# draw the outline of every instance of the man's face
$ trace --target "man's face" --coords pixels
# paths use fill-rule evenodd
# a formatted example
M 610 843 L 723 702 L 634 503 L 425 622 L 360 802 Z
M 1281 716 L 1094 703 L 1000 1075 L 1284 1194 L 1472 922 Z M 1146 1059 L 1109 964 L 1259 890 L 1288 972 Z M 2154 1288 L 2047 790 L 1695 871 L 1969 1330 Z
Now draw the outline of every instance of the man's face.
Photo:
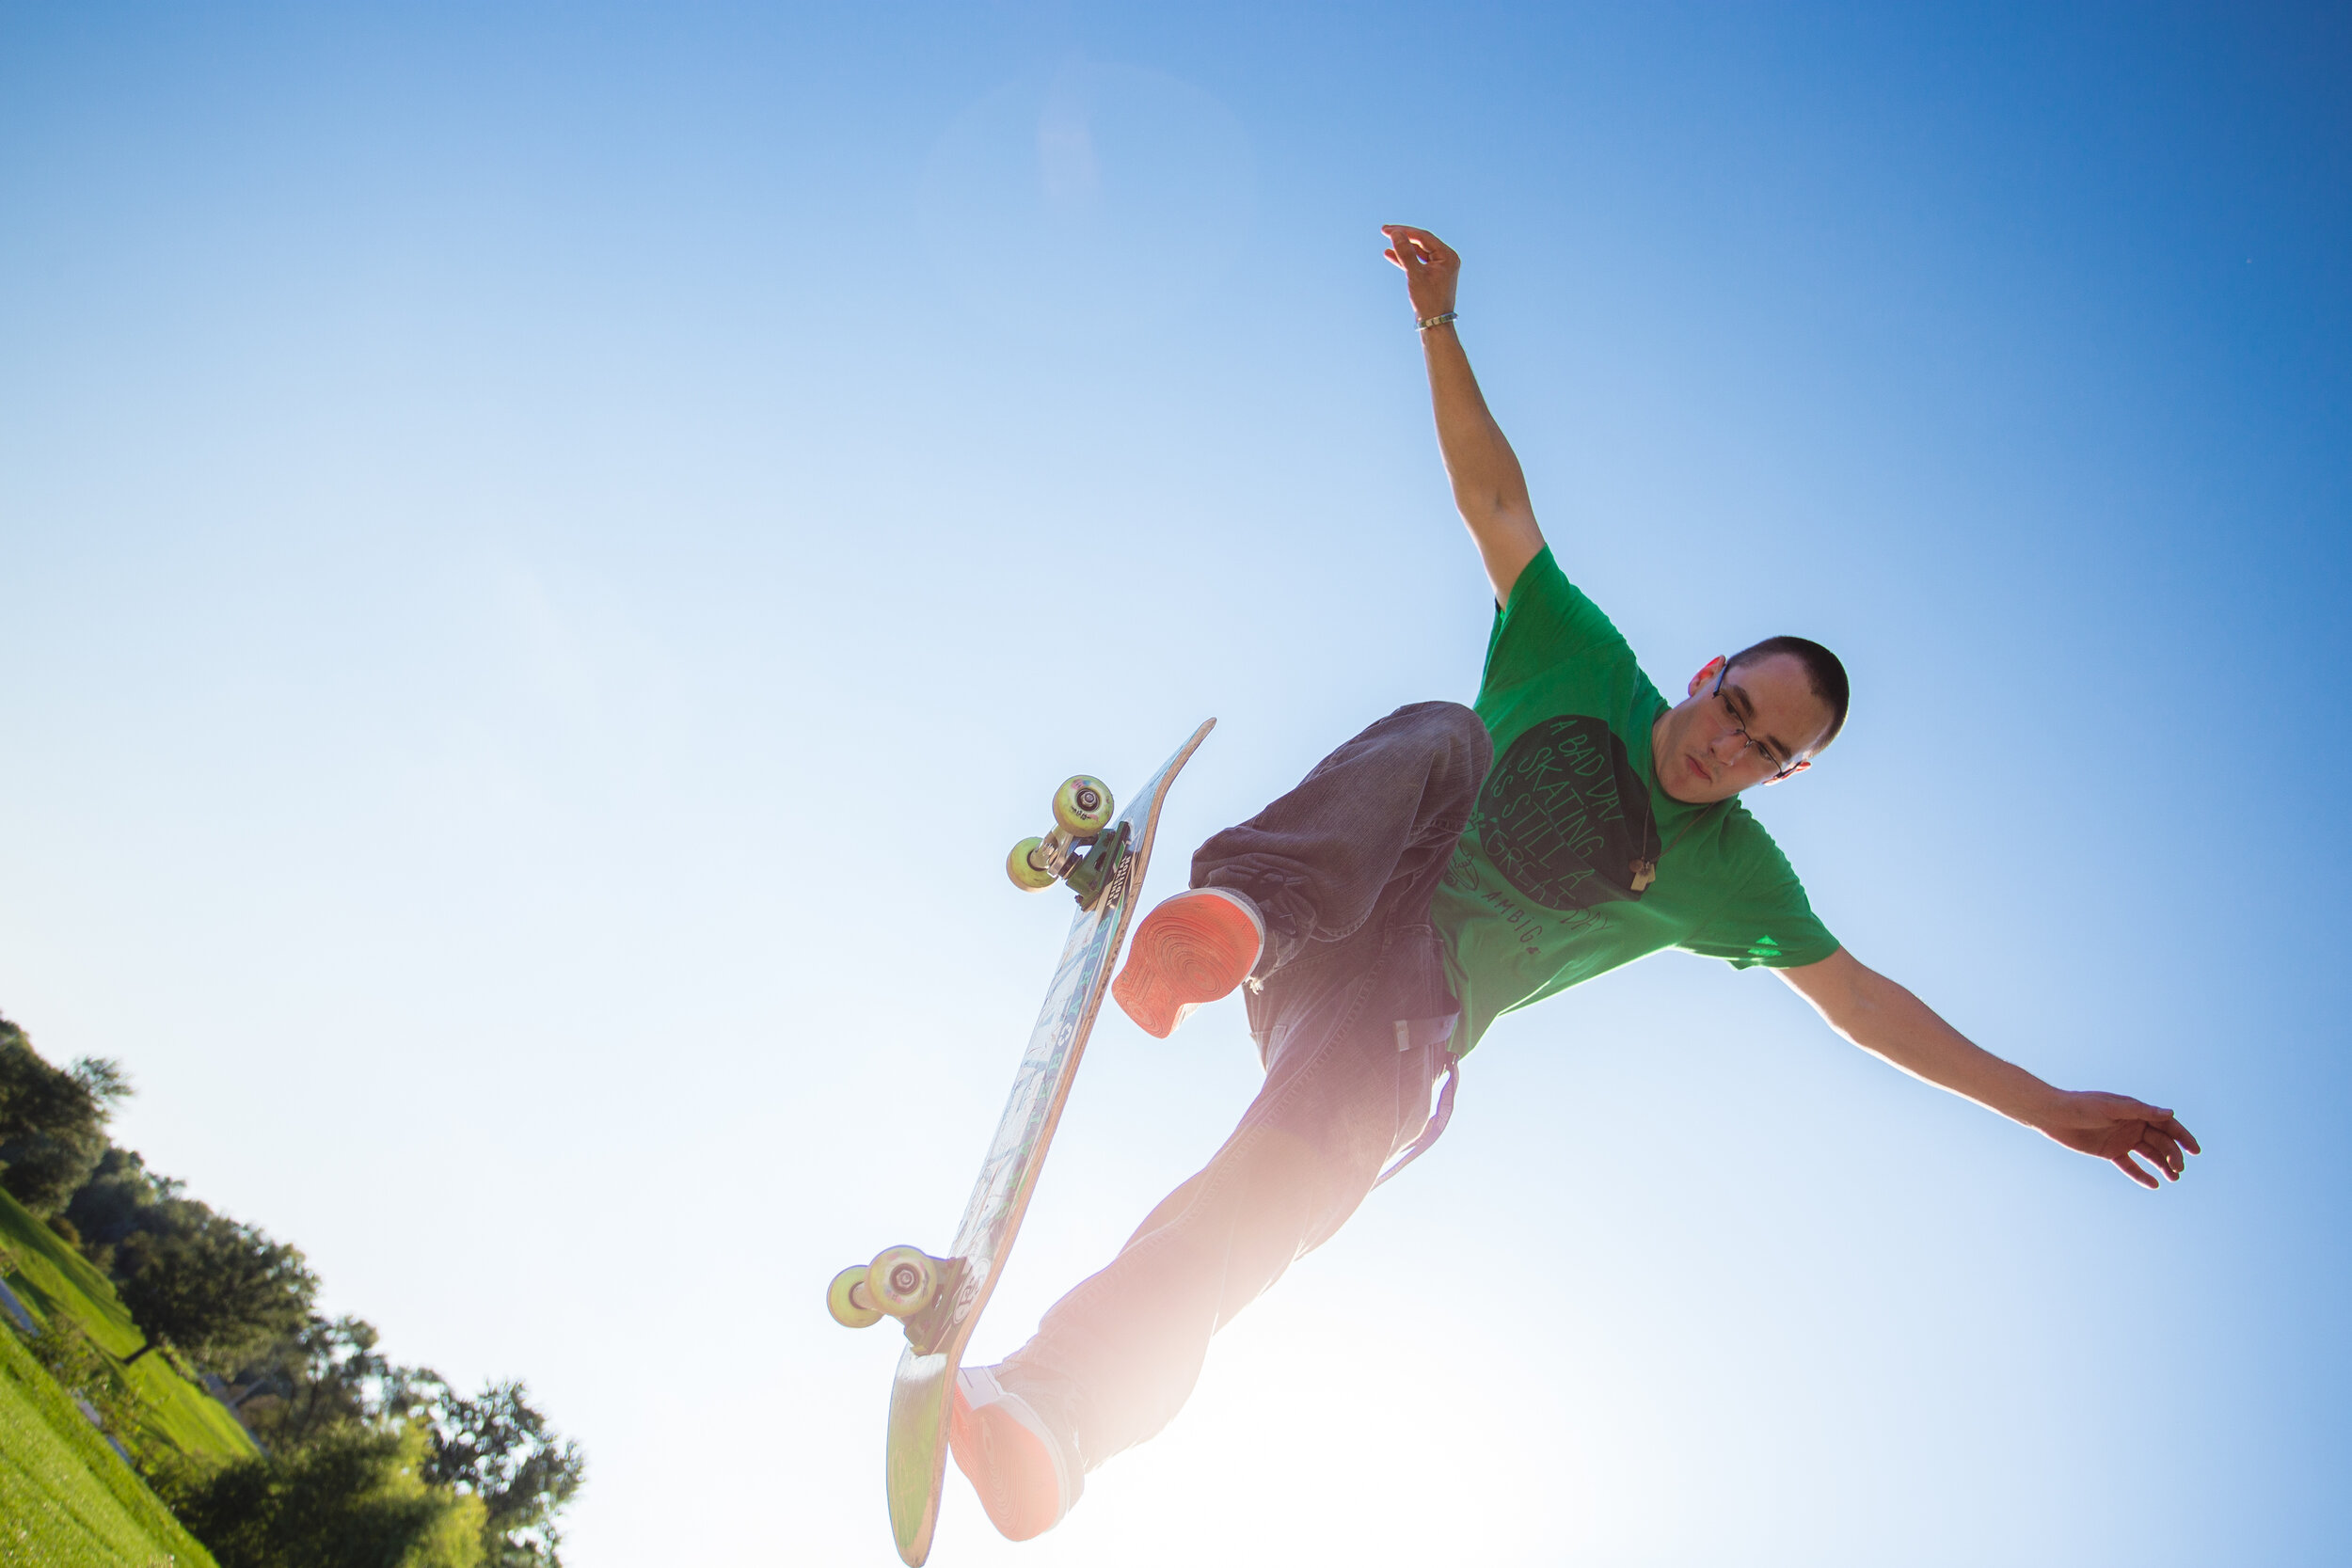
M 1752 662 L 1724 674 L 1724 658 L 1712 660 L 1692 678 L 1689 696 L 1660 718 L 1652 728 L 1653 761 L 1660 784 L 1672 799 L 1694 804 L 1723 800 L 1754 784 L 1771 782 L 1783 767 L 1804 768 L 1830 727 L 1832 716 L 1826 704 L 1814 694 L 1803 665 L 1785 653 Z M 1770 757 L 1750 737 L 1770 749 Z

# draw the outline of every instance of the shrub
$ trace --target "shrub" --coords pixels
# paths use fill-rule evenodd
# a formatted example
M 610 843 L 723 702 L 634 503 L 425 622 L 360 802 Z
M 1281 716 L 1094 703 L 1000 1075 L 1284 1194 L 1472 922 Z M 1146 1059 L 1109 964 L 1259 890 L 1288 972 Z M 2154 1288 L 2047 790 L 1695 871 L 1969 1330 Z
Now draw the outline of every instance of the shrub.
M 423 1431 L 403 1425 L 353 1423 L 334 1429 L 296 1451 L 240 1461 L 207 1471 L 184 1471 L 165 1481 L 166 1497 L 185 1527 L 211 1551 L 221 1568 L 482 1568 L 485 1511 L 482 1501 L 422 1479 L 430 1443 Z
M 99 1428 L 116 1440 L 139 1462 L 147 1460 L 149 1402 L 114 1361 L 90 1341 L 79 1324 L 61 1317 L 23 1338 L 30 1354 L 66 1391 L 97 1412 Z

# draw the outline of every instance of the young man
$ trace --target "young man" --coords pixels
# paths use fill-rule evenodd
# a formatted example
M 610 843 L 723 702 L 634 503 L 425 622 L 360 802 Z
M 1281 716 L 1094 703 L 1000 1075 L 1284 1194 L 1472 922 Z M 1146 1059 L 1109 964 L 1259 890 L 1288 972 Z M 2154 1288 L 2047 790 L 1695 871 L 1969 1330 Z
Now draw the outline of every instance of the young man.
M 1847 1038 L 1905 1069 L 2114 1165 L 2145 1187 L 2179 1176 L 2198 1142 L 2168 1111 L 2114 1094 L 2061 1091 L 1971 1043 L 1906 990 L 1846 953 L 1814 915 L 1792 868 L 1735 796 L 1807 771 L 1845 722 L 1848 678 L 1829 650 L 1799 638 L 1775 638 L 1703 666 L 1669 705 L 1605 616 L 1565 578 L 1538 528 L 1517 458 L 1486 406 L 1453 324 L 1459 257 L 1425 230 L 1389 226 L 1387 258 L 1405 271 L 1422 340 L 1440 447 L 1458 506 L 1492 582 L 1498 611 L 1475 710 L 1436 702 L 1405 707 L 1354 737 L 1255 818 L 1212 837 L 1194 856 L 1190 890 L 1160 904 L 1139 925 L 1113 996 L 1144 1029 L 1164 1037 L 1196 1006 L 1242 987 L 1267 1082 L 1216 1157 L 1153 1210 L 1111 1263 L 1055 1305 L 1029 1343 L 998 1367 L 964 1370 L 951 1418 L 952 1451 L 1001 1532 L 1024 1540 L 1052 1527 L 1078 1498 L 1086 1471 L 1162 1429 L 1191 1391 L 1215 1330 L 1338 1227 L 1372 1188 L 1434 1141 L 1451 1109 L 1456 1065 L 1496 1017 L 1665 946 L 1773 969 Z

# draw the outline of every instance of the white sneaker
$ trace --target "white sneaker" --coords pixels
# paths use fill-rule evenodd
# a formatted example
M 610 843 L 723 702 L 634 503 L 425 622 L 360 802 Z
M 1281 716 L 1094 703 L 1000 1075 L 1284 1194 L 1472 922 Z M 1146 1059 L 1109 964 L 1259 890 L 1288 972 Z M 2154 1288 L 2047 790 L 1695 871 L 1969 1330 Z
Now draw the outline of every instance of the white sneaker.
M 974 1486 L 992 1523 L 1009 1539 L 1024 1542 L 1056 1526 L 1082 1494 L 1085 1479 L 1068 1445 L 1055 1433 L 1032 1405 L 998 1383 L 993 1368 L 965 1368 L 960 1371 L 951 1404 L 949 1433 L 951 1450 L 958 1465 Z

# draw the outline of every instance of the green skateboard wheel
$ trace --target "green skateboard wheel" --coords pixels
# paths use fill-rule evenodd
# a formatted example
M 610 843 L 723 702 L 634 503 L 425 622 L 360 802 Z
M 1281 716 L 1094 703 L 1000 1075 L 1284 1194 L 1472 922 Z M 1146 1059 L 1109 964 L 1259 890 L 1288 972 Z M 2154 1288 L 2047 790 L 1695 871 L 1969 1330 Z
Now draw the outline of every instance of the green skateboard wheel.
M 938 1291 L 941 1276 L 936 1261 L 916 1248 L 903 1245 L 886 1248 L 872 1260 L 866 1275 L 866 1291 L 879 1310 L 899 1319 L 912 1316 L 930 1305 Z
M 828 1310 L 835 1322 L 849 1328 L 865 1328 L 878 1323 L 884 1314 L 872 1305 L 866 1284 L 871 1265 L 854 1265 L 835 1275 L 828 1288 L 827 1298 Z
M 1008 875 L 1014 884 L 1025 891 L 1041 891 L 1053 885 L 1056 879 L 1052 873 L 1037 865 L 1029 857 L 1042 847 L 1043 839 L 1030 836 L 1019 842 L 1009 854 L 1006 864 Z
M 1083 838 L 1096 835 L 1114 819 L 1115 804 L 1108 786 L 1091 776 L 1078 775 L 1069 779 L 1055 792 L 1053 811 L 1057 824 L 1074 836 Z

